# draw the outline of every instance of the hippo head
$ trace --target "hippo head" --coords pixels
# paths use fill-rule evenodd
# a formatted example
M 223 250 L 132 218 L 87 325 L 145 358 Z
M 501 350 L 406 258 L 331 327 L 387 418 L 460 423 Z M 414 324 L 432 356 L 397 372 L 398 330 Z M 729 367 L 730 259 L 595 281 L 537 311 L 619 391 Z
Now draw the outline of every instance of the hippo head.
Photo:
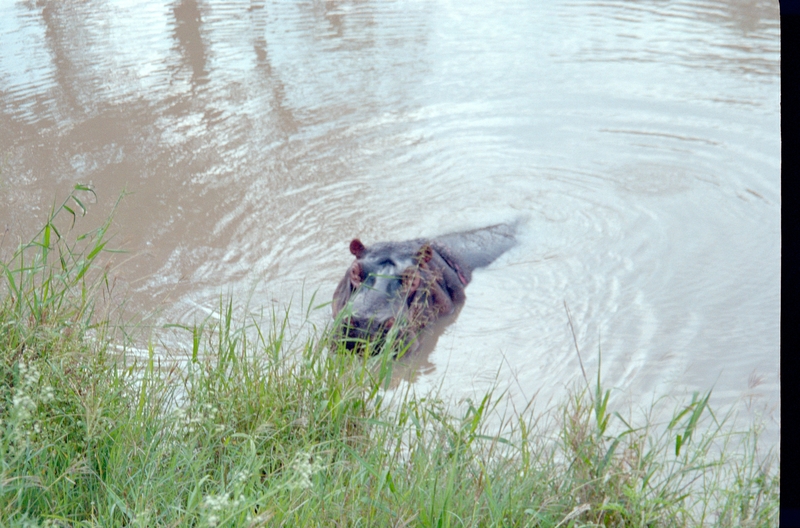
M 370 344 L 377 345 L 391 336 L 400 348 L 415 347 L 418 332 L 424 325 L 434 297 L 429 293 L 436 281 L 436 273 L 429 264 L 434 254 L 430 245 L 410 242 L 377 244 L 369 248 L 365 247 L 360 240 L 354 239 L 350 244 L 350 252 L 356 257 L 337 288 L 333 301 L 333 314 L 337 322 L 337 338 L 350 350 L 364 351 Z M 372 350 L 380 350 L 380 346 L 372 346 Z

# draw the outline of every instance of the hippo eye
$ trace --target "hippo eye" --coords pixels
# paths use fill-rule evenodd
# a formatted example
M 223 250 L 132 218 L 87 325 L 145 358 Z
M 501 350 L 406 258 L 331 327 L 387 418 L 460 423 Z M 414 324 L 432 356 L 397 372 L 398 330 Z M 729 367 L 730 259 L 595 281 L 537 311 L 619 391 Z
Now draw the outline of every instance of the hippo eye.
M 395 280 L 391 280 L 388 284 L 387 287 L 387 291 L 390 295 L 394 295 L 401 286 L 402 285 L 402 281 L 399 276 Z

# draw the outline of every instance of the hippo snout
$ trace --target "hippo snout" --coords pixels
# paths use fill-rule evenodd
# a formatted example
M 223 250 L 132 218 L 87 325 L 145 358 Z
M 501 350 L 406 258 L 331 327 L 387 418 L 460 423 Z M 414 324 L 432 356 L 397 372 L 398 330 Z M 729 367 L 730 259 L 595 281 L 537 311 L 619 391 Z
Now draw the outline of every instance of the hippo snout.
M 347 350 L 363 351 L 368 343 L 377 344 L 381 343 L 386 339 L 388 332 L 392 329 L 395 324 L 395 317 L 390 317 L 384 321 L 379 321 L 374 318 L 359 318 L 354 316 L 350 316 L 342 319 L 339 329 L 339 335 Z

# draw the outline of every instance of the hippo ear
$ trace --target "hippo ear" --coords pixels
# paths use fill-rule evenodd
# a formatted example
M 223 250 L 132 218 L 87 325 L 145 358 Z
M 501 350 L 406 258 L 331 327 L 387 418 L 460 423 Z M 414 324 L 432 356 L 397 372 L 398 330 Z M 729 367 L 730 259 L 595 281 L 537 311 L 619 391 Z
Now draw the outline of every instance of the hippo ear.
M 402 275 L 402 283 L 407 289 L 409 293 L 413 293 L 419 288 L 421 281 L 421 277 L 418 271 L 411 268 L 407 268 Z
M 351 283 L 354 287 L 358 287 L 361 283 L 363 279 L 363 270 L 360 264 L 356 261 L 350 269 L 349 275 Z
M 420 264 L 426 263 L 430 261 L 433 257 L 433 250 L 429 244 L 425 244 L 417 251 L 417 259 Z
M 361 258 L 365 252 L 366 249 L 362 242 L 358 239 L 353 239 L 350 244 L 349 248 L 351 253 L 357 258 Z

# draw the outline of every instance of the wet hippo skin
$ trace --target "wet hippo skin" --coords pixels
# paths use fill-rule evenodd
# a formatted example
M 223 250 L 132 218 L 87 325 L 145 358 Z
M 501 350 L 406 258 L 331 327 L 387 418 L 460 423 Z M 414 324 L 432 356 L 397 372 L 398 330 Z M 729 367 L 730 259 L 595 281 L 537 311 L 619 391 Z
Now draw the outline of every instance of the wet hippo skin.
M 443 317 L 452 314 L 466 299 L 465 288 L 471 280 L 473 269 L 487 266 L 516 243 L 515 236 L 517 224 L 499 224 L 479 229 L 449 234 L 430 239 L 417 239 L 401 242 L 384 242 L 366 246 L 358 239 L 351 240 L 350 252 L 356 257 L 335 290 L 332 306 L 335 323 L 335 346 L 342 342 L 347 349 L 361 351 L 368 347 L 373 353 L 380 350 L 379 344 L 394 328 L 395 342 L 402 349 L 416 349 L 420 330 Z

